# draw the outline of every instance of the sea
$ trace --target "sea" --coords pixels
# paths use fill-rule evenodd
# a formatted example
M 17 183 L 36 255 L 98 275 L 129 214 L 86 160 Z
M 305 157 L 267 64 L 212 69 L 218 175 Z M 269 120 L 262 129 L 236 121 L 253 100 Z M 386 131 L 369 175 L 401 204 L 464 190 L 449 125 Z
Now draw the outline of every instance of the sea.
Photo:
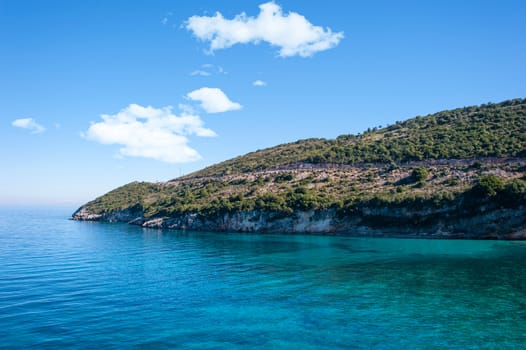
M 526 242 L 366 238 L 341 236 L 194 232 L 145 229 L 133 225 L 68 221 L 75 208 L 4 208 L 0 209 L 0 349 L 456 349 L 526 349 Z

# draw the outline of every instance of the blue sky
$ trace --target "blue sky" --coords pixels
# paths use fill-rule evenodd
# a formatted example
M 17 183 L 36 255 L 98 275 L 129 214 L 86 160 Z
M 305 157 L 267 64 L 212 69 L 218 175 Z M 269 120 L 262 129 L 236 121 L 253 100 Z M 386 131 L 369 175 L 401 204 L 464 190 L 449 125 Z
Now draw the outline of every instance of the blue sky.
M 332 137 L 446 109 L 525 96 L 526 66 L 526 3 L 522 1 L 298 1 L 286 0 L 269 3 L 262 1 L 53 1 L 0 0 L 0 147 L 4 166 L 0 174 L 0 205 L 66 204 L 75 206 L 131 181 L 163 181 L 248 152 L 308 137 Z

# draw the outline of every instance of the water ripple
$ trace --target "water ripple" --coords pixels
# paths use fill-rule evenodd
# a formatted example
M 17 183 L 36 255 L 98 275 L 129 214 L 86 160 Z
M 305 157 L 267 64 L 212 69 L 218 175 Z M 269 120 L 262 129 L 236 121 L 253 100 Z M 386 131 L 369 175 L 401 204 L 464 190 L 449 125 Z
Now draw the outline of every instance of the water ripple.
M 69 211 L 0 210 L 0 336 L 2 348 L 102 348 L 109 349 L 134 348 L 221 348 L 258 349 L 281 348 L 321 349 L 480 348 L 519 349 L 526 341 L 523 325 L 526 313 L 526 245 L 521 242 L 490 242 L 365 239 L 340 237 L 163 232 L 124 225 L 83 223 L 64 220 Z

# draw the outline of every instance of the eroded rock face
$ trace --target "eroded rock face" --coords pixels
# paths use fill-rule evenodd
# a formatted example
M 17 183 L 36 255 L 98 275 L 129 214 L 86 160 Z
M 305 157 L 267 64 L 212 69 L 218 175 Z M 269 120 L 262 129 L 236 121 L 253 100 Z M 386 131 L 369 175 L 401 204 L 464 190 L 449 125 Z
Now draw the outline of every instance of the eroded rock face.
M 109 213 L 96 214 L 92 213 L 85 207 L 80 207 L 72 216 L 72 220 L 83 221 L 96 221 L 117 222 L 121 222 L 132 223 L 132 221 L 139 219 L 139 220 L 144 216 L 144 212 L 140 208 L 134 207 L 123 210 L 113 212 Z M 144 220 L 140 223 L 144 222 Z
M 76 211 L 72 216 L 73 221 L 74 220 L 83 221 L 99 221 L 103 218 L 103 214 L 97 214 L 91 213 L 84 207 L 82 207 Z
M 305 233 L 332 234 L 357 236 L 400 237 L 489 239 L 526 239 L 526 205 L 513 209 L 498 209 L 467 217 L 450 217 L 431 212 L 413 212 L 406 210 L 395 213 L 391 212 L 387 215 L 385 210 L 366 211 L 366 216 L 351 216 L 339 217 L 334 209 L 315 211 L 297 211 L 290 215 L 257 211 L 227 213 L 213 217 L 206 217 L 193 213 L 189 213 L 176 217 L 161 217 L 145 218 L 142 211 L 135 209 L 128 209 L 108 214 L 93 214 L 83 207 L 73 215 L 73 220 L 120 222 L 138 225 L 147 228 L 225 232 L 278 233 Z M 417 213 L 420 224 L 407 224 Z M 431 218 L 426 221 L 426 214 Z

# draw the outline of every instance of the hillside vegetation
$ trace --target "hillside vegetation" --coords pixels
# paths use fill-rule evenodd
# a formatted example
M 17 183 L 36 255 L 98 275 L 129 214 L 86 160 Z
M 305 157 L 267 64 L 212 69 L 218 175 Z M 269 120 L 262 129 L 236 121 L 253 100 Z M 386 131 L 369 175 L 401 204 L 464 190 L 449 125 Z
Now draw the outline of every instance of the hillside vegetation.
M 435 159 L 464 159 L 484 157 L 526 157 L 526 99 L 515 99 L 496 104 L 487 104 L 444 111 L 423 117 L 418 117 L 380 129 L 369 129 L 360 135 L 343 135 L 333 140 L 321 139 L 307 139 L 247 154 L 204 169 L 187 177 L 218 175 L 223 175 L 232 173 L 258 171 L 290 164 L 308 163 L 313 164 L 327 164 L 399 163 Z
M 408 223 L 418 224 L 430 221 L 429 209 L 436 215 L 475 215 L 481 211 L 521 206 L 525 203 L 526 189 L 526 99 L 515 99 L 496 104 L 487 104 L 476 107 L 466 107 L 415 118 L 380 129 L 371 129 L 359 135 L 343 135 L 333 140 L 319 139 L 307 139 L 247 154 L 204 169 L 195 173 L 163 183 L 135 182 L 116 189 L 83 206 L 91 213 L 107 214 L 129 209 L 138 210 L 146 218 L 176 217 L 190 213 L 209 218 L 235 213 L 255 211 L 273 213 L 275 219 L 298 212 L 331 210 L 340 218 L 359 216 L 371 219 L 370 224 L 386 223 L 374 209 L 404 208 L 416 212 L 406 218 Z

